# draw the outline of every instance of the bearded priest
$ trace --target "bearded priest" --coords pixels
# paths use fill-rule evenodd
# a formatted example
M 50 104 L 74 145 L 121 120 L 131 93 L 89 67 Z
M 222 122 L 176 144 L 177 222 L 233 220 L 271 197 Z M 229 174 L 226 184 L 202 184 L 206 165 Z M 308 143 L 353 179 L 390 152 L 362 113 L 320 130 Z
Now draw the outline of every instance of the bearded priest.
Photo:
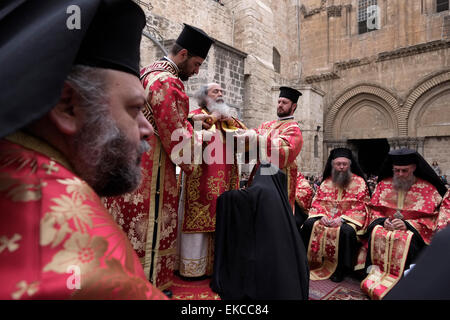
M 329 279 L 335 282 L 341 282 L 347 273 L 353 270 L 359 245 L 357 236 L 363 233 L 366 225 L 367 211 L 367 204 L 370 199 L 369 189 L 362 172 L 350 149 L 344 148 L 336 148 L 331 151 L 323 173 L 323 181 L 320 185 L 313 199 L 309 213 L 309 217 L 305 222 L 301 230 L 303 241 L 307 247 L 311 280 L 322 280 Z
M 418 152 L 410 149 L 403 148 L 389 152 L 378 177 L 378 184 L 370 201 L 370 222 L 367 231 L 369 237 L 368 246 L 368 252 L 366 265 L 369 266 L 368 275 L 361 284 L 361 289 L 373 299 L 382 299 L 397 283 L 402 277 L 404 272 L 416 259 L 423 248 L 430 244 L 431 239 L 435 232 L 438 215 L 438 208 L 447 189 L 432 168 Z

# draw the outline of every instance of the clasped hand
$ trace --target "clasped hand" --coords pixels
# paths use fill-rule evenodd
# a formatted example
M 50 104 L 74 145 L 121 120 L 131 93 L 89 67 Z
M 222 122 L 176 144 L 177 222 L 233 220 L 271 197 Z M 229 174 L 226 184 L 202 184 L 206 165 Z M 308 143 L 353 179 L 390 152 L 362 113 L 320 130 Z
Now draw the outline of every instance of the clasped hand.
M 320 221 L 321 224 L 327 227 L 335 228 L 336 227 L 340 227 L 342 223 L 342 221 L 340 217 L 335 218 L 333 219 L 326 217 L 322 217 Z
M 399 230 L 407 230 L 406 225 L 404 221 L 400 219 L 395 219 L 391 220 L 389 217 L 388 219 L 386 219 L 383 226 L 384 226 L 384 228 L 390 231 Z

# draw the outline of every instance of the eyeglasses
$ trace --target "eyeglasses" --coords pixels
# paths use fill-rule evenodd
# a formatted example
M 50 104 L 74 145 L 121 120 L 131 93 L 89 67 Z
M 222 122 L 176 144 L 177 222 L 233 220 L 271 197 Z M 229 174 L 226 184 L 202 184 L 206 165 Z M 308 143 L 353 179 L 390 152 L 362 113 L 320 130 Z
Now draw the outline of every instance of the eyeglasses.
M 405 168 L 407 169 L 393 169 L 393 172 L 396 173 L 409 173 L 411 169 L 409 168 Z

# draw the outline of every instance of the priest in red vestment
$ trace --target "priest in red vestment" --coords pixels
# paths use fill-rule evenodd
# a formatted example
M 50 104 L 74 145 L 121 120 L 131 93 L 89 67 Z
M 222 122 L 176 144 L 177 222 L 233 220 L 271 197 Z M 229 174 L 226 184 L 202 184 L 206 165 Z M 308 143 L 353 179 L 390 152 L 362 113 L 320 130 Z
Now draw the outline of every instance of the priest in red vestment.
M 213 269 L 214 247 L 214 236 L 216 221 L 216 200 L 224 191 L 239 189 L 239 171 L 235 154 L 234 141 L 232 134 L 236 129 L 246 129 L 245 125 L 234 116 L 233 109 L 225 103 L 223 96 L 223 90 L 219 84 L 211 83 L 202 86 L 195 95 L 200 107 L 190 112 L 189 118 L 200 114 L 211 115 L 213 121 L 211 126 L 208 130 L 211 135 L 203 146 L 204 150 L 202 161 L 191 174 L 186 174 L 183 182 L 182 199 L 183 205 L 182 222 L 181 231 L 179 240 L 180 260 L 179 272 L 181 276 L 191 279 L 212 275 Z
M 330 153 L 323 174 L 323 181 L 318 188 L 312 202 L 308 219 L 303 225 L 301 232 L 304 242 L 307 248 L 311 280 L 324 280 L 329 278 L 336 283 L 342 281 L 347 274 L 354 270 L 355 266 L 358 247 L 358 240 L 357 236 L 363 233 L 366 225 L 367 213 L 367 207 L 370 197 L 369 189 L 363 173 L 349 148 L 335 148 Z
M 378 183 L 370 202 L 370 224 L 366 232 L 369 237 L 367 262 L 368 270 L 368 275 L 361 283 L 361 289 L 373 299 L 382 299 L 396 284 L 402 277 L 404 272 L 416 259 L 423 248 L 430 244 L 431 239 L 436 231 L 436 223 L 438 216 L 438 207 L 447 189 L 435 172 L 419 153 L 413 150 L 405 148 L 391 151 L 383 165 L 378 178 Z
M 140 181 L 140 162 L 143 152 L 149 148 L 144 140 L 153 134 L 153 129 L 142 113 L 146 95 L 139 80 L 139 56 L 141 33 L 145 23 L 145 15 L 139 6 L 128 0 L 60 0 L 43 2 L 31 1 L 9 1 L 1 8 L 2 39 L 0 83 L 9 83 L 7 90 L 0 90 L 0 122 L 0 299 L 168 299 L 147 281 L 138 258 L 126 236 L 106 210 L 99 197 L 120 194 L 135 189 Z M 78 32 L 68 28 L 66 10 L 71 5 L 78 6 L 83 15 Z
M 147 97 L 145 115 L 155 129 L 155 135 L 148 139 L 151 150 L 144 154 L 142 161 L 143 179 L 139 187 L 134 191 L 123 196 L 106 199 L 106 204 L 112 214 L 126 232 L 143 264 L 145 274 L 154 285 L 162 290 L 168 290 L 173 283 L 173 274 L 176 263 L 176 246 L 178 222 L 178 193 L 176 175 L 176 164 L 185 172 L 190 174 L 201 160 L 201 129 L 197 133 L 188 121 L 189 105 L 189 98 L 185 91 L 183 81 L 196 74 L 207 55 L 213 40 L 203 31 L 193 26 L 185 25 L 170 52 L 167 56 L 142 69 L 140 75 Z M 209 117 L 205 115 L 200 115 L 196 118 L 201 126 L 201 121 Z
M 278 119 L 262 123 L 260 126 L 255 129 L 242 131 L 238 130 L 236 137 L 238 144 L 243 144 L 247 138 L 249 156 L 250 160 L 257 158 L 257 163 L 254 167 L 248 183 L 250 185 L 253 177 L 257 170 L 261 162 L 270 163 L 282 170 L 287 176 L 287 180 L 288 196 L 292 211 L 294 212 L 295 196 L 298 168 L 296 159 L 300 152 L 303 145 L 303 139 L 300 127 L 297 121 L 294 120 L 294 113 L 297 107 L 297 103 L 301 94 L 298 90 L 288 87 L 280 87 L 280 92 L 278 100 L 277 111 Z M 272 174 L 268 170 L 263 170 L 262 174 Z

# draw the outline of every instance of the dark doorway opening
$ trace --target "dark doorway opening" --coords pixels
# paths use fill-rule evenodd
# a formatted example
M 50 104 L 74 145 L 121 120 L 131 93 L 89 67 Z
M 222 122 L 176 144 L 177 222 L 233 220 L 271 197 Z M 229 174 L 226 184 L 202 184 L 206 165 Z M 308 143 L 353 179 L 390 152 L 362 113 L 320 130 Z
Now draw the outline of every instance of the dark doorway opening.
M 349 143 L 356 147 L 358 160 L 361 167 L 364 172 L 367 176 L 374 175 L 378 175 L 380 169 L 382 164 L 390 149 L 387 139 L 363 139 L 359 140 L 348 140 Z

